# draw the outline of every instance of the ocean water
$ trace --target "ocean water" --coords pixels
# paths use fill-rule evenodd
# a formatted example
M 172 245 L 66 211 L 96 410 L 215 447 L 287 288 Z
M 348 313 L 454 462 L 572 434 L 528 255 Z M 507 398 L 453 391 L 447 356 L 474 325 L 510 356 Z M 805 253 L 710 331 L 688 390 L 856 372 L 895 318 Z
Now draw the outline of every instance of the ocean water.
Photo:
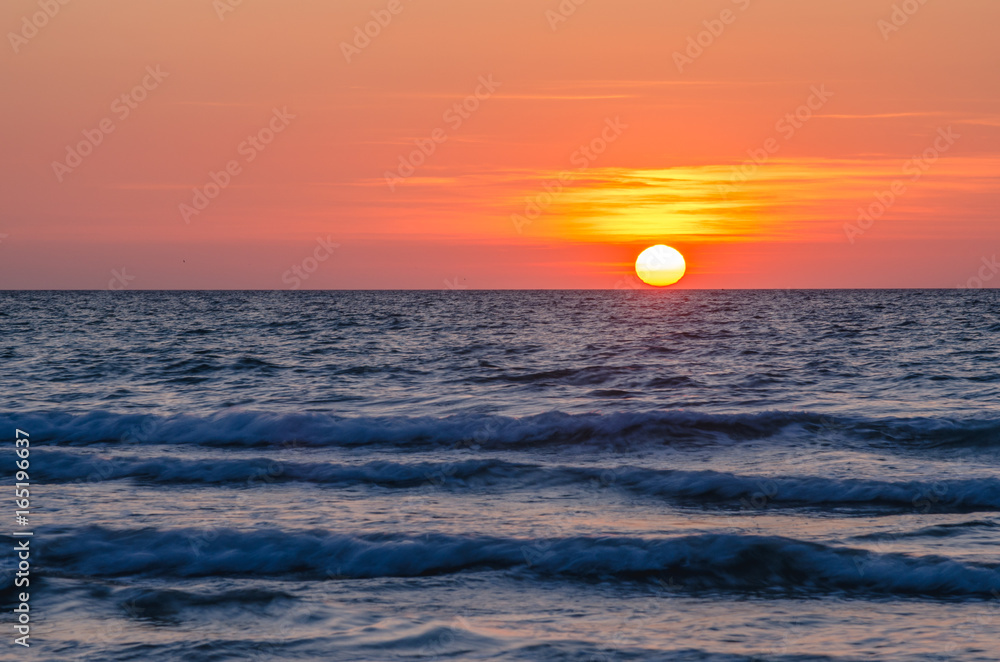
M 809 291 L 0 293 L 0 426 L 7 450 L 5 478 L 13 489 L 14 429 L 31 434 L 31 650 L 16 648 L 9 610 L 0 658 L 43 660 L 380 660 L 994 661 L 1000 648 L 1000 293 L 970 291 Z M 8 551 L 0 568 L 5 606 L 15 605 L 15 555 Z

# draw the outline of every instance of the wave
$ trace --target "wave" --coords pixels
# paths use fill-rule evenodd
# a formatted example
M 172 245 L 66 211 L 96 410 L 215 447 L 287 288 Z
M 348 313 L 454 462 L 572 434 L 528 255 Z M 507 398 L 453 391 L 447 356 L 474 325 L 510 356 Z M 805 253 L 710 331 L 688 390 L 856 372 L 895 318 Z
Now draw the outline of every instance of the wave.
M 289 462 L 263 458 L 229 460 L 223 459 L 190 460 L 167 456 L 147 458 L 133 457 L 98 457 L 50 450 L 38 456 L 35 466 L 41 481 L 49 483 L 96 482 L 126 479 L 165 484 L 245 484 L 250 486 L 274 483 L 297 482 L 342 486 L 365 485 L 396 488 L 409 488 L 427 485 L 459 485 L 474 479 L 510 479 L 540 469 L 531 465 L 510 463 L 499 460 L 468 460 L 449 463 L 402 463 L 379 461 L 358 465 L 317 462 Z
M 854 540 L 890 541 L 905 538 L 923 538 L 928 537 L 941 538 L 956 537 L 971 534 L 980 533 L 984 530 L 994 529 L 1000 527 L 1000 523 L 983 520 L 974 520 L 963 522 L 939 524 L 921 528 L 913 531 L 889 533 L 874 533 L 854 536 Z
M 422 417 L 368 417 L 348 418 L 322 413 L 289 414 L 242 411 L 229 411 L 202 417 L 184 415 L 166 416 L 96 412 L 79 415 L 45 412 L 0 416 L 1 423 L 28 431 L 35 441 L 76 444 L 101 443 L 160 443 L 247 446 L 289 445 L 322 446 L 359 446 L 381 444 L 405 446 L 463 446 L 497 448 L 546 444 L 663 442 L 702 439 L 730 442 L 772 436 L 791 424 L 819 421 L 820 417 L 808 414 L 767 413 L 744 415 L 716 415 L 681 412 L 593 414 L 571 414 L 552 412 L 521 418 L 499 416 L 459 415 L 444 418 Z
M 100 577 L 146 576 L 189 577 L 230 577 L 247 576 L 323 580 L 429 576 L 478 571 L 506 571 L 553 579 L 596 581 L 657 581 L 667 588 L 732 591 L 798 590 L 937 597 L 960 596 L 1000 597 L 1000 573 L 996 566 L 960 562 L 937 556 L 913 557 L 901 554 L 883 554 L 777 537 L 729 535 L 699 535 L 660 539 L 579 537 L 551 539 L 521 539 L 430 534 L 411 536 L 392 534 L 353 536 L 320 531 L 290 532 L 275 530 L 238 531 L 230 529 L 116 530 L 93 526 L 46 537 L 46 546 L 40 552 L 41 567 L 52 575 Z
M 836 436 L 860 442 L 934 447 L 996 445 L 1000 437 L 1000 420 L 904 419 L 870 419 L 826 416 L 807 412 L 767 412 L 748 414 L 711 414 L 683 411 L 670 411 L 569 414 L 556 411 L 520 418 L 466 414 L 447 417 L 344 417 L 322 413 L 291 414 L 232 410 L 200 417 L 186 415 L 160 416 L 139 414 L 42 412 L 0 415 L 0 425 L 30 432 L 32 440 L 58 444 L 133 443 L 196 444 L 210 446 L 338 446 L 393 445 L 401 447 L 451 446 L 496 449 L 526 447 L 549 444 L 588 444 L 619 447 L 637 445 L 694 442 L 729 444 L 775 437 L 789 431 L 805 437 Z
M 833 505 L 891 506 L 939 511 L 1000 510 L 1000 479 L 994 477 L 942 480 L 930 482 L 832 478 L 809 476 L 759 477 L 712 471 L 665 470 L 629 467 L 605 468 L 573 466 L 548 466 L 489 459 L 410 463 L 380 461 L 357 465 L 322 462 L 288 462 L 265 458 L 188 460 L 171 456 L 98 458 L 49 449 L 35 461 L 40 480 L 50 483 L 93 482 L 127 479 L 160 484 L 243 484 L 249 486 L 274 483 L 297 482 L 342 486 L 365 485 L 392 488 L 495 486 L 511 489 L 574 486 L 623 490 L 638 496 L 687 501 L 711 502 L 757 508 Z
M 251 606 L 265 607 L 273 603 L 291 602 L 296 598 L 287 592 L 255 588 L 238 589 L 209 593 L 198 593 L 176 589 L 127 588 L 115 591 L 112 597 L 121 609 L 131 617 L 139 619 L 160 620 L 171 620 L 192 609 L 220 609 Z

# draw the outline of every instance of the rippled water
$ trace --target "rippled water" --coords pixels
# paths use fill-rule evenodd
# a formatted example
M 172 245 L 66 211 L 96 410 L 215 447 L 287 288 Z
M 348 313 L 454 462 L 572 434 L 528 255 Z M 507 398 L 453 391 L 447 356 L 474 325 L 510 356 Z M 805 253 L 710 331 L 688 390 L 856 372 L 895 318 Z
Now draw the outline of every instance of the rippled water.
M 32 658 L 48 660 L 386 660 L 409 659 L 574 660 L 995 660 L 1000 628 L 1000 411 L 1000 294 L 984 291 L 143 293 L 0 293 L 0 430 L 30 432 L 34 545 Z M 11 554 L 2 569 L 6 603 L 13 602 Z

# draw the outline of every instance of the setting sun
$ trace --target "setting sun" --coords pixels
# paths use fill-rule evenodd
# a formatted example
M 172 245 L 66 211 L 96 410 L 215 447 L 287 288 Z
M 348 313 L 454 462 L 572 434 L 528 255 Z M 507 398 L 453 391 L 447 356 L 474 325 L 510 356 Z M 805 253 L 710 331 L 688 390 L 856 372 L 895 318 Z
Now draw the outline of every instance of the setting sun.
M 678 282 L 684 275 L 686 271 L 686 262 L 680 252 L 673 248 L 663 245 L 656 245 L 643 251 L 636 260 L 636 273 L 641 280 L 650 285 L 661 287 L 671 285 Z

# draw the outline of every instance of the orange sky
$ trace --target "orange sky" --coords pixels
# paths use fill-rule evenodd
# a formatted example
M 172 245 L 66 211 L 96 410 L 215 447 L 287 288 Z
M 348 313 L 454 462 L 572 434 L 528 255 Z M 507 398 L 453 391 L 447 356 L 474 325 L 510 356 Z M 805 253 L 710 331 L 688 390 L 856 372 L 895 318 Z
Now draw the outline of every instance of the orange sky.
M 646 246 L 664 242 L 684 252 L 690 272 L 676 287 L 946 287 L 1000 284 L 991 262 L 1000 249 L 1000 40 L 1000 3 L 995 0 L 685 0 L 284 0 L 173 0 L 154 4 L 119 0 L 6 0 L 0 9 L 3 148 L 0 152 L 0 288 L 575 288 L 631 287 L 634 257 Z

